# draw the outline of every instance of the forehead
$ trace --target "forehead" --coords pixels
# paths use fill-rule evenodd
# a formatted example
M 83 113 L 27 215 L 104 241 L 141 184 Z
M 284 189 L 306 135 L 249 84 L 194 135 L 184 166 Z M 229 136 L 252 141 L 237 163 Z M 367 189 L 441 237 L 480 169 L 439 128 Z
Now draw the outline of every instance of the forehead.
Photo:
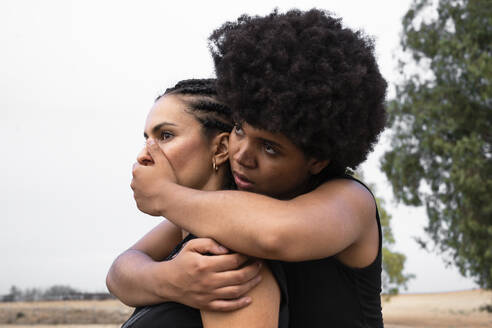
M 199 124 L 196 120 L 193 115 L 189 113 L 185 102 L 175 95 L 166 95 L 156 101 L 148 114 L 145 125 L 145 132 L 149 132 L 155 126 L 164 122 L 171 123 L 177 126 L 182 126 L 191 127 Z
M 248 135 L 248 136 L 262 140 L 271 141 L 281 146 L 286 149 L 300 151 L 302 150 L 294 144 L 285 134 L 278 132 L 273 132 L 259 128 L 257 128 L 245 122 L 241 124 L 243 129 Z

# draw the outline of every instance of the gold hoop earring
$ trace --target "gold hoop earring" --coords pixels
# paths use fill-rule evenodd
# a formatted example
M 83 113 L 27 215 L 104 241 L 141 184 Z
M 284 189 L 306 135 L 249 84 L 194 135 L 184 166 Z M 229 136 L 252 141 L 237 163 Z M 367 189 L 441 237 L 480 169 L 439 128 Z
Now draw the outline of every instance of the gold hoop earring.
M 214 157 L 212 162 L 214 162 L 212 164 L 213 168 L 217 173 L 218 170 L 218 166 L 216 164 L 215 157 Z

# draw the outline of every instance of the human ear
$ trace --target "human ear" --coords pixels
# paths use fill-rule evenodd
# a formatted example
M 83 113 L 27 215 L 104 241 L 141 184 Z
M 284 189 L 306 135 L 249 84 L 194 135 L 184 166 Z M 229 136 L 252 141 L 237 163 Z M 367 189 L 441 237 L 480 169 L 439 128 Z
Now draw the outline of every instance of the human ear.
M 310 158 L 308 162 L 309 170 L 309 172 L 313 175 L 319 174 L 323 169 L 327 167 L 330 162 L 329 160 L 321 160 L 314 158 Z
M 228 155 L 229 134 L 231 134 L 227 132 L 223 132 L 214 137 L 214 138 L 212 142 L 213 148 L 213 156 L 215 160 L 216 165 L 219 166 L 228 161 Z

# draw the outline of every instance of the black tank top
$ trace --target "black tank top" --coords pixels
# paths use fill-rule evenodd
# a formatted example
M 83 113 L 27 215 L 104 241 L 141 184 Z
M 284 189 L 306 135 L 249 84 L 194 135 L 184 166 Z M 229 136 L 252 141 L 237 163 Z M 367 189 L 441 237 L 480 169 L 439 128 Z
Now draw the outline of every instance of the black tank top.
M 379 215 L 376 207 L 376 217 L 379 235 L 379 250 L 376 258 L 369 266 L 359 269 L 350 268 L 333 257 L 310 261 L 292 262 L 268 261 L 271 270 L 276 279 L 281 291 L 281 303 L 279 317 L 279 327 L 286 327 L 295 328 L 308 328 L 326 327 L 341 328 L 364 327 L 378 328 L 383 327 L 380 296 L 381 290 L 382 255 L 382 235 Z M 172 302 L 168 302 L 156 305 L 138 308 L 121 328 L 160 327 L 164 326 L 194 328 L 202 327 L 199 311 L 184 305 Z M 185 242 L 197 237 L 189 234 L 175 249 L 166 260 L 172 259 L 181 249 Z M 348 175 L 338 177 L 354 180 L 360 183 L 370 191 L 362 182 Z
M 368 266 L 360 269 L 348 267 L 334 257 L 330 257 L 318 260 L 298 262 L 284 262 L 284 269 L 287 280 L 289 319 L 289 327 L 293 328 L 302 327 L 332 327 L 336 328 L 341 327 L 345 328 L 366 327 L 376 328 L 383 327 L 380 296 L 381 290 L 382 256 L 382 234 L 379 215 L 376 207 L 376 217 L 379 235 L 379 249 L 376 259 Z M 361 184 L 369 190 L 362 182 L 348 175 L 344 175 L 342 178 L 354 180 Z

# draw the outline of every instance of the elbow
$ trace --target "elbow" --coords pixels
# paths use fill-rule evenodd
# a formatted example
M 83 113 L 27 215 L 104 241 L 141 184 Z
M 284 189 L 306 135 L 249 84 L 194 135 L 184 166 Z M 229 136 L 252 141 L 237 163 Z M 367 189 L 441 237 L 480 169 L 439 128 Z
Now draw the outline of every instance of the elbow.
M 127 305 L 131 306 L 133 305 L 127 304 L 127 302 L 123 299 L 122 299 L 118 292 L 117 287 L 116 278 L 115 280 L 113 269 L 114 264 L 113 264 L 108 272 L 106 276 L 106 286 L 110 294 L 114 296 L 120 300 L 123 303 Z
M 118 287 L 122 288 L 118 285 L 117 273 L 114 271 L 116 271 L 115 267 L 115 263 L 113 263 L 108 272 L 106 276 L 106 286 L 111 295 L 115 296 L 117 299 L 126 305 L 131 307 L 135 307 L 141 305 L 136 303 L 135 303 L 130 300 L 125 298 L 125 293 L 120 293 Z
M 130 306 L 134 306 L 132 305 L 127 303 L 119 294 L 117 289 L 117 285 L 114 278 L 112 274 L 112 271 L 110 270 L 107 275 L 106 278 L 106 286 L 109 293 L 118 299 L 123 303 Z
M 109 292 L 113 295 L 115 295 L 114 292 L 114 287 L 113 270 L 113 264 L 110 268 L 106 276 L 106 281 L 105 279 L 106 285 L 106 286 Z
M 111 275 L 111 271 L 107 273 L 106 280 L 106 284 L 107 288 L 111 295 L 115 296 L 119 301 L 126 305 L 130 307 L 135 307 L 143 305 L 141 304 L 130 301 L 132 300 L 124 297 L 126 295 L 123 293 L 119 293 L 118 291 L 117 284 Z

